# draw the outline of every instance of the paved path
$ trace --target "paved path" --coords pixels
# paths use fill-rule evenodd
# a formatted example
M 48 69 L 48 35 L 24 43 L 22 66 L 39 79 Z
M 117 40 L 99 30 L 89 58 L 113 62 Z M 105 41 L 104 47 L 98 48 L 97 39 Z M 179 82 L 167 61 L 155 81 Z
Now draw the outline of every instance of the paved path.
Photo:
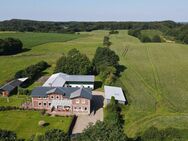
M 104 95 L 103 97 L 104 93 L 103 92 L 93 91 L 93 96 L 92 107 L 93 109 L 91 114 L 89 115 L 82 115 L 78 116 L 77 120 L 73 129 L 72 134 L 82 133 L 85 128 L 87 128 L 87 127 L 91 122 L 95 124 L 97 120 L 103 121 L 103 109 Z

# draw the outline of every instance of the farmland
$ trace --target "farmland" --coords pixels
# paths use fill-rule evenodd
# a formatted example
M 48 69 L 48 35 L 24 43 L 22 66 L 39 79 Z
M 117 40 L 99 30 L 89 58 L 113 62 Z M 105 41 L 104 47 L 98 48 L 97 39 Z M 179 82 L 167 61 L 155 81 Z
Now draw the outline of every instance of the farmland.
M 161 128 L 172 127 L 188 131 L 188 78 L 187 80 L 188 72 L 188 45 L 172 43 L 142 43 L 136 38 L 128 35 L 126 30 L 122 30 L 118 34 L 109 36 L 112 43 L 110 48 L 116 51 L 120 58 L 120 64 L 126 66 L 127 68 L 121 75 L 118 81 L 126 88 L 126 93 L 129 103 L 127 106 L 123 106 L 122 114 L 123 114 L 125 121 L 124 129 L 126 134 L 130 137 L 134 137 L 148 128 L 154 126 Z M 91 32 L 84 32 L 79 35 L 72 35 L 76 36 L 65 42 L 60 40 L 52 41 L 45 41 L 45 44 L 37 43 L 37 45 L 27 45 L 32 50 L 12 56 L 0 56 L 0 84 L 13 77 L 14 73 L 18 70 L 42 60 L 46 61 L 53 66 L 46 71 L 47 75 L 52 75 L 56 60 L 64 53 L 65 55 L 70 49 L 75 48 L 79 49 L 81 52 L 86 54 L 91 60 L 97 47 L 102 45 L 103 37 L 108 34 L 108 31 L 95 31 Z M 145 31 L 145 34 L 153 34 L 157 31 Z M 2 112 L 0 118 L 6 121 Z M 5 37 L 4 33 L 0 33 L 0 37 Z M 124 54 L 125 49 L 128 49 L 128 53 Z M 31 41 L 35 42 L 33 37 Z M 39 33 L 31 33 L 35 35 Z M 7 129 L 11 129 L 9 126 Z M 30 40 L 30 38 L 25 40 Z M 186 136 L 183 132 L 182 134 Z M 16 34 L 20 33 L 13 33 Z
M 10 79 L 14 76 L 15 72 L 37 62 L 42 60 L 46 61 L 52 65 L 51 69 L 47 70 L 47 74 L 48 72 L 52 73 L 53 72 L 53 68 L 57 59 L 64 53 L 65 53 L 72 48 L 78 48 L 83 52 L 87 52 L 87 55 L 91 56 L 89 57 L 91 58 L 94 53 L 97 46 L 101 45 L 104 33 L 105 32 L 98 32 L 96 36 L 85 33 L 82 35 L 73 35 L 72 39 L 70 34 L 66 35 L 61 34 L 63 41 L 67 41 L 67 36 L 69 36 L 69 42 L 53 42 L 49 41 L 51 43 L 49 43 L 38 45 L 34 47 L 29 51 L 15 55 L 11 56 L 0 56 L 0 74 L 1 72 L 0 79 L 0 84 L 4 83 L 5 81 Z M 35 37 L 31 39 L 30 36 L 23 37 L 25 38 L 26 42 L 22 41 L 27 45 L 28 43 L 30 47 L 32 45 L 26 41 L 30 40 L 30 41 L 36 43 L 40 40 L 40 38 L 38 39 L 36 37 L 42 33 L 32 33 Z M 18 33 L 18 36 L 14 35 L 13 37 L 15 36 L 19 39 L 19 35 L 24 36 L 22 34 Z M 5 35 L 1 32 L 0 37 L 4 37 Z M 47 39 L 51 38 L 51 33 L 49 33 L 49 38 L 47 35 Z M 10 37 L 12 37 L 12 33 L 11 32 Z M 7 35 L 9 33 L 5 33 L 7 37 Z M 36 38 L 38 40 L 36 42 L 35 39 Z M 59 40 L 57 35 L 57 40 Z M 28 34 L 32 34 L 30 33 L 25 33 Z M 75 39 L 75 37 L 77 38 L 79 39 Z M 17 33 L 13 33 L 16 34 L 17 34 Z
M 188 96 L 188 81 L 186 78 L 188 75 L 188 46 L 186 45 L 171 43 L 142 43 L 136 38 L 127 35 L 127 31 L 121 31 L 119 35 L 115 35 L 111 36 L 111 40 L 113 44 L 111 48 L 115 50 L 119 54 L 120 58 L 120 63 L 128 68 L 122 73 L 120 80 L 127 89 L 127 95 L 129 102 L 129 106 L 124 108 L 123 113 L 125 117 L 125 131 L 129 136 L 134 137 L 137 133 L 142 132 L 149 127 L 153 125 L 159 128 L 171 127 L 183 129 L 188 127 L 188 102 L 187 104 Z M 121 55 L 125 48 L 128 48 L 128 51 L 126 55 Z

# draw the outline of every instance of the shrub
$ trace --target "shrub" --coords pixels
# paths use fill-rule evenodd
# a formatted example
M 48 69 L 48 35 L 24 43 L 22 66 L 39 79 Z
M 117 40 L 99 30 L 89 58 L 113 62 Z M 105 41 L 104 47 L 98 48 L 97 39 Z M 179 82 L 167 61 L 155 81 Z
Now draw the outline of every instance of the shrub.
M 73 49 L 68 52 L 67 56 L 63 56 L 59 59 L 58 60 L 56 64 L 55 72 L 58 73 L 56 72 L 61 72 L 74 75 L 80 74 L 82 75 L 91 74 L 92 72 L 92 65 L 89 59 L 85 54 L 81 54 L 77 49 Z
M 152 39 L 152 42 L 161 42 L 161 39 L 159 35 L 155 35 Z
M 2 40 L 4 39 L 0 39 L 0 55 L 10 55 L 18 53 L 22 51 L 23 44 L 22 43 L 19 39 L 9 38 L 5 38 L 7 39 Z
M 151 42 L 151 39 L 147 36 L 142 36 L 141 38 L 141 42 L 145 43 L 150 42 Z

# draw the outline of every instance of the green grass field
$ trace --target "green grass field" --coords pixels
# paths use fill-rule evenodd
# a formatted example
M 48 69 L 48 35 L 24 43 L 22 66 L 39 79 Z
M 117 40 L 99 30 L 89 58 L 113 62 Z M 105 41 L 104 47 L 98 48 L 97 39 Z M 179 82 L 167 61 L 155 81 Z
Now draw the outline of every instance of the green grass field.
M 69 127 L 72 120 L 72 117 L 57 117 L 43 116 L 39 113 L 41 112 L 33 111 L 2 111 L 4 112 L 0 112 L 0 128 L 13 131 L 17 133 L 18 138 L 23 138 L 28 139 L 33 135 L 45 134 L 44 133 L 45 131 L 51 129 L 60 129 L 64 131 L 64 132 L 68 132 Z M 43 120 L 47 123 L 49 123 L 49 125 L 45 127 L 40 127 L 38 124 L 39 120 Z
M 24 32 L 0 32 L 0 39 L 8 38 L 9 37 L 16 38 L 20 39 L 23 43 L 24 48 L 30 48 L 34 47 L 38 45 L 54 42 L 63 42 L 75 39 L 80 37 L 83 35 L 69 34 L 52 33 L 40 33 Z
M 62 54 L 66 54 L 69 50 L 73 48 L 77 48 L 81 50 L 81 52 L 86 53 L 91 59 L 95 52 L 95 50 L 98 46 L 102 45 L 103 36 L 105 35 L 105 32 L 99 31 L 94 33 L 94 35 L 90 33 L 83 33 L 80 35 L 72 35 L 73 36 L 70 41 L 62 42 L 53 42 L 47 41 L 51 43 L 49 43 L 38 45 L 33 48 L 30 51 L 10 56 L 0 56 L 0 85 L 9 80 L 14 76 L 15 72 L 28 66 L 32 64 L 34 64 L 42 60 L 46 61 L 53 66 L 52 67 L 51 69 L 50 67 L 48 71 L 47 69 L 47 73 L 52 73 L 54 69 L 56 61 Z M 35 38 L 30 38 L 30 36 L 29 35 L 27 39 L 25 36 L 26 40 L 36 43 Z M 23 33 L 15 33 L 13 34 L 18 34 L 16 37 L 21 39 Z M 37 38 L 38 34 L 43 34 L 41 33 L 33 33 Z M 62 38 L 67 35 L 61 34 L 59 35 L 62 35 Z M 51 38 L 51 33 L 49 33 L 49 37 L 47 38 Z M 0 37 L 4 35 L 2 32 Z M 42 33 L 46 35 L 47 37 L 47 33 Z M 75 39 L 75 36 L 77 36 L 77 39 Z M 37 40 L 40 40 L 39 36 Z M 67 36 L 70 36 L 71 38 L 71 34 Z M 27 33 L 30 34 L 32 33 Z
M 134 137 L 151 126 L 155 126 L 159 128 L 173 127 L 185 130 L 188 129 L 188 72 L 188 45 L 172 43 L 141 43 L 138 39 L 128 35 L 127 32 L 122 30 L 118 35 L 111 35 L 110 39 L 112 43 L 111 49 L 115 50 L 120 58 L 120 64 L 126 66 L 127 68 L 121 75 L 120 79 L 119 79 L 127 91 L 126 95 L 129 101 L 129 106 L 123 106 L 123 113 L 125 120 L 125 124 L 124 128 L 126 133 L 129 137 Z M 65 42 L 57 42 L 42 44 L 32 48 L 30 51 L 12 56 L 0 56 L 0 84 L 12 77 L 16 71 L 42 60 L 49 62 L 53 66 L 47 70 L 48 75 L 52 74 L 56 61 L 63 53 L 66 54 L 70 49 L 75 48 L 88 55 L 91 60 L 97 47 L 102 45 L 103 37 L 108 34 L 108 31 L 94 31 L 89 33 L 81 33 L 81 36 L 76 39 Z M 123 54 L 124 50 L 128 48 L 127 54 Z M 31 87 L 37 86 L 39 84 L 33 84 Z
M 142 43 L 136 38 L 127 35 L 127 31 L 121 31 L 119 35 L 115 35 L 111 36 L 111 40 L 113 44 L 111 48 L 117 52 L 120 57 L 120 64 L 124 65 L 128 68 L 122 73 L 120 80 L 126 88 L 128 92 L 127 95 L 129 102 L 129 106 L 124 108 L 123 112 L 125 119 L 125 131 L 130 137 L 134 137 L 138 133 L 142 132 L 152 125 L 160 128 L 173 127 L 183 129 L 185 128 L 188 129 L 188 78 L 187 80 L 188 72 L 188 45 L 177 44 L 173 43 Z M 126 55 L 123 54 L 125 48 L 128 48 L 128 51 Z

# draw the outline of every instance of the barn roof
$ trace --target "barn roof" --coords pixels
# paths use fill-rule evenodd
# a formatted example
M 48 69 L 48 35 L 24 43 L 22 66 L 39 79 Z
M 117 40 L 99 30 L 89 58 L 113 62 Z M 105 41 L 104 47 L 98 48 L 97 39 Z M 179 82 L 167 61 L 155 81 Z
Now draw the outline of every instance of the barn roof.
M 104 86 L 105 95 L 105 99 L 106 99 L 110 100 L 112 96 L 116 99 L 114 100 L 123 101 L 125 102 L 126 101 L 122 88 L 118 87 L 108 86 Z
M 63 73 L 55 73 L 57 74 L 53 74 L 43 85 L 45 87 L 63 87 L 66 82 L 94 82 L 94 76 L 92 75 L 70 75 Z
M 0 87 L 0 90 L 2 90 L 10 92 L 16 88 L 16 87 L 20 86 L 23 82 L 27 80 L 27 78 L 22 78 L 14 80 L 13 80 L 4 85 L 5 86 Z

